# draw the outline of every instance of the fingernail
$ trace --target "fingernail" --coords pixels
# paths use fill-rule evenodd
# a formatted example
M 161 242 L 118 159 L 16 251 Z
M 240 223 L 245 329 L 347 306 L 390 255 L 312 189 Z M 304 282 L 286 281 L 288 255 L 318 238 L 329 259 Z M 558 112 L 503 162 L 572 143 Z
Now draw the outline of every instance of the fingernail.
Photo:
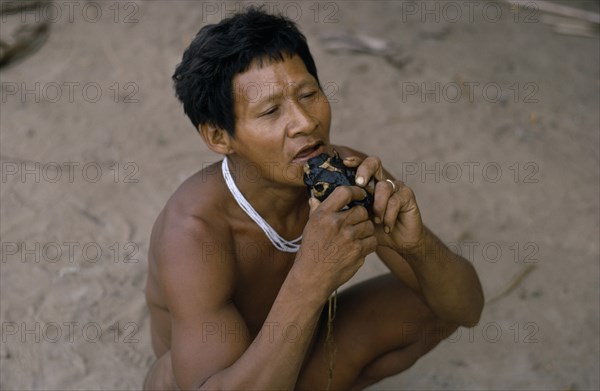
M 374 220 L 375 224 L 379 224 L 381 223 L 381 219 L 379 217 L 375 217 Z
M 356 183 L 357 185 L 361 185 L 362 186 L 364 184 L 365 180 L 362 176 L 360 176 L 356 178 Z
M 387 234 L 389 234 L 390 230 L 390 228 L 386 226 L 384 228 L 384 232 Z

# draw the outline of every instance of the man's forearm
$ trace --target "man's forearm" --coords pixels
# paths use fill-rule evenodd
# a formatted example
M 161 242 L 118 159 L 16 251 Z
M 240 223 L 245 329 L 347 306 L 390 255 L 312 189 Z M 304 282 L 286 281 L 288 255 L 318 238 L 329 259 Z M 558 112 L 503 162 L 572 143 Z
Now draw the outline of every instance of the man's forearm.
M 265 389 L 290 390 L 294 388 L 303 362 L 309 348 L 320 314 L 324 301 L 317 293 L 306 291 L 302 291 L 300 282 L 292 270 L 283 284 L 267 318 L 261 330 L 249 347 L 234 364 L 212 376 L 198 388 L 211 390 L 220 389 L 226 390 L 239 389 Z
M 429 230 L 425 227 L 425 236 L 422 244 L 417 251 L 407 254 L 401 253 L 413 270 L 419 282 L 422 292 L 430 307 L 441 319 L 466 326 L 474 326 L 479 320 L 484 302 L 480 281 L 471 263 L 462 257 L 452 252 Z

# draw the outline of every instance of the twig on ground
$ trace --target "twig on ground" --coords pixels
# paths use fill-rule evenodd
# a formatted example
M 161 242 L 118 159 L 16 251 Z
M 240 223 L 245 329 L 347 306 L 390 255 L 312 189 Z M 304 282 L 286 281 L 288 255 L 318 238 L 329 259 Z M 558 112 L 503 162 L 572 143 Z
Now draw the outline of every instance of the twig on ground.
M 529 265 L 518 273 L 513 279 L 509 285 L 502 291 L 498 294 L 487 301 L 486 304 L 487 305 L 491 304 L 509 295 L 512 291 L 518 287 L 521 283 L 536 267 L 536 265 Z

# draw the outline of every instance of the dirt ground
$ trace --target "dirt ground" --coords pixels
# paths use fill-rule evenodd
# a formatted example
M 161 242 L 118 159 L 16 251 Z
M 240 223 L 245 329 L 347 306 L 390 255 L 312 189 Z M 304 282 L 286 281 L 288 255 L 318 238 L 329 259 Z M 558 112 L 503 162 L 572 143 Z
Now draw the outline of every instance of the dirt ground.
M 332 140 L 381 157 L 386 167 L 414 189 L 426 223 L 452 248 L 472 261 L 481 278 L 488 302 L 478 327 L 460 330 L 404 373 L 372 386 L 371 390 L 596 390 L 600 388 L 599 306 L 599 186 L 600 100 L 599 39 L 557 34 L 540 11 L 511 8 L 500 1 L 441 2 L 359 1 L 266 3 L 295 20 L 305 32 L 333 109 Z M 170 78 L 182 52 L 199 28 L 243 7 L 239 2 L 151 1 L 55 2 L 52 10 L 2 17 L 2 39 L 7 39 L 17 26 L 51 16 L 49 39 L 37 52 L 1 71 L 1 105 L 1 310 L 0 387 L 4 390 L 138 390 L 152 360 L 148 316 L 143 296 L 150 229 L 159 211 L 177 186 L 188 176 L 219 158 L 205 147 L 175 100 Z M 332 34 L 372 36 L 371 45 L 393 45 L 394 58 L 366 53 L 330 50 Z M 371 257 L 352 282 L 384 272 L 386 267 Z M 567 3 L 598 13 L 597 0 Z

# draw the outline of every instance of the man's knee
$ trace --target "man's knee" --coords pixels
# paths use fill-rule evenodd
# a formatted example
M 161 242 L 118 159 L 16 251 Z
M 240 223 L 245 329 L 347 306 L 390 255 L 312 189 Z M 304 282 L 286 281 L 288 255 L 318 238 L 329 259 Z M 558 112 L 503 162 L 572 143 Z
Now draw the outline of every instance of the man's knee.
M 144 390 L 148 391 L 161 390 L 179 390 L 176 384 L 175 378 L 173 373 L 170 355 L 170 352 L 168 352 L 155 361 L 155 362 L 151 367 L 144 382 Z
M 430 323 L 424 330 L 422 340 L 423 345 L 426 352 L 433 348 L 439 343 L 450 336 L 458 329 L 459 325 L 451 323 L 435 320 Z

